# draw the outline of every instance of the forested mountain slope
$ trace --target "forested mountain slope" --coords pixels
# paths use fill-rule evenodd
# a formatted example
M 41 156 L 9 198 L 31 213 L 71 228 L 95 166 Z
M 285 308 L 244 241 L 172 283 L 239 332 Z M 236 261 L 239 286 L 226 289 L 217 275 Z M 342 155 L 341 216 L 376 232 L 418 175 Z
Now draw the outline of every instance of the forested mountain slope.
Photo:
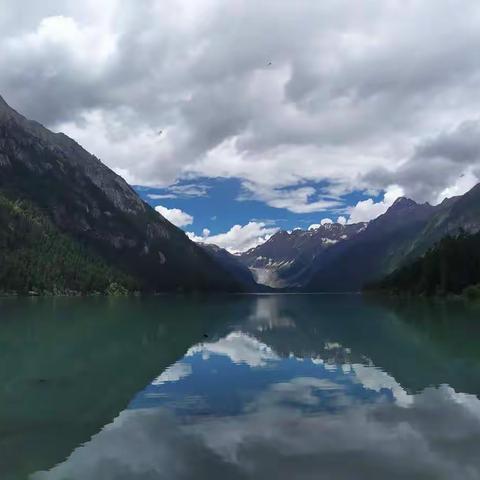
M 55 134 L 37 123 L 26 119 L 8 106 L 0 96 L 0 192 L 9 202 L 24 201 L 52 223 L 58 231 L 102 260 L 105 265 L 121 272 L 136 282 L 144 291 L 213 290 L 241 290 L 241 286 L 230 274 L 202 249 L 188 239 L 184 232 L 174 226 L 143 201 L 126 182 L 74 141 L 63 134 Z M 16 255 L 18 250 L 12 250 L 12 255 Z M 15 258 L 9 258 L 9 262 L 14 262 Z
M 369 223 L 366 229 L 353 238 L 326 251 L 317 261 L 313 268 L 315 272 L 306 283 L 305 289 L 309 291 L 359 291 L 367 284 L 378 281 L 398 268 L 411 262 L 422 255 L 433 245 L 447 235 L 455 235 L 462 229 L 470 233 L 476 233 L 480 228 L 480 184 L 461 196 L 448 199 L 438 205 L 420 204 L 405 198 L 399 198 L 386 213 Z
M 425 255 L 395 271 L 382 280 L 368 286 L 366 290 L 381 291 L 397 294 L 424 295 L 428 296 L 437 295 L 460 294 L 468 287 L 480 284 L 480 233 L 470 234 L 463 232 L 456 236 L 446 236 L 432 248 L 427 251 Z
M 75 292 L 82 293 L 99 292 L 122 293 L 139 289 L 139 284 L 133 278 L 108 265 L 97 255 L 68 236 L 61 233 L 58 229 L 48 218 L 37 211 L 25 201 L 11 201 L 0 194 L 0 292 L 26 292 L 38 294 L 66 294 Z

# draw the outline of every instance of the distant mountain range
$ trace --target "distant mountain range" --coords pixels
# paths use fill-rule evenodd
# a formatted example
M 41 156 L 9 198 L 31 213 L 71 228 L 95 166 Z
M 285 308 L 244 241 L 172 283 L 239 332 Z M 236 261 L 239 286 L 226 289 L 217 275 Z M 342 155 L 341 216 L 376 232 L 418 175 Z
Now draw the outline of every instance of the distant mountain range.
M 53 133 L 38 123 L 28 120 L 14 110 L 0 97 L 0 291 L 44 291 L 53 292 L 82 291 L 103 291 L 112 284 L 147 291 L 183 291 L 210 290 L 233 291 L 243 290 L 243 286 L 202 248 L 190 241 L 183 231 L 174 226 L 141 199 L 125 181 L 66 135 Z
M 398 198 L 386 212 L 371 222 L 351 225 L 327 224 L 311 230 L 280 231 L 266 242 L 240 255 L 237 259 L 250 268 L 259 282 L 278 288 L 306 291 L 338 292 L 359 291 L 367 284 L 380 279 L 423 255 L 434 244 L 447 235 L 455 235 L 461 230 L 471 233 L 480 231 L 480 184 L 463 195 L 447 199 L 438 205 L 420 204 L 404 197 Z
M 464 195 L 448 199 L 436 206 L 420 204 L 405 198 L 400 198 L 382 215 L 368 224 L 367 228 L 354 237 L 330 249 L 316 259 L 314 268 L 315 272 L 304 284 L 304 289 L 308 291 L 357 291 L 370 282 L 378 280 L 402 266 L 409 263 L 423 254 L 440 239 L 448 234 L 455 234 L 461 229 L 472 234 L 480 230 L 480 184 Z
M 212 244 L 199 243 L 200 246 L 220 265 L 231 274 L 233 278 L 250 291 L 258 290 L 262 290 L 263 286 L 257 283 L 251 270 L 241 262 L 239 261 L 238 257 L 224 249 Z
M 336 223 L 330 223 L 306 230 L 297 229 L 290 232 L 282 231 L 277 233 L 264 243 L 241 254 L 238 259 L 252 270 L 258 282 L 277 288 L 300 287 L 306 278 L 312 274 L 312 264 L 326 249 L 353 237 L 366 228 L 367 224 L 363 223 L 344 225 Z
M 438 205 L 420 204 L 406 198 L 400 198 L 382 215 L 368 223 L 348 224 L 329 223 L 308 230 L 280 231 L 263 244 L 236 256 L 214 245 L 196 244 L 141 199 L 125 181 L 66 135 L 53 133 L 38 123 L 28 120 L 14 110 L 0 97 L 0 292 L 66 293 L 119 292 L 138 290 L 146 292 L 175 291 L 265 291 L 270 288 L 312 292 L 336 292 L 357 291 L 421 257 L 429 248 L 447 235 L 455 235 L 460 230 L 473 234 L 480 230 L 480 184 L 461 196 L 447 199 Z

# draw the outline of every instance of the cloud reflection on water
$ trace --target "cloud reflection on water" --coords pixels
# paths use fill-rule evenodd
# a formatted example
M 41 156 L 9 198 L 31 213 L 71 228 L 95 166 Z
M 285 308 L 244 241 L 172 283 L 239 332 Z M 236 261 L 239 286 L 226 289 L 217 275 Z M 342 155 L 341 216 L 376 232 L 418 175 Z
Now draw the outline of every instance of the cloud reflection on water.
M 257 367 L 264 366 L 269 361 L 273 361 L 279 358 L 270 347 L 251 336 L 238 331 L 234 331 L 218 341 L 200 344 L 190 348 L 186 355 L 188 357 L 200 353 L 204 359 L 208 359 L 210 354 L 222 355 L 228 357 L 233 363 L 237 364 L 244 363 L 251 367 Z
M 248 478 L 259 479 L 269 477 L 279 479 L 303 478 L 338 479 L 430 478 L 441 479 L 478 479 L 480 471 L 478 444 L 480 437 L 480 403 L 475 397 L 456 394 L 450 387 L 429 388 L 414 398 L 408 409 L 395 403 L 381 402 L 347 409 L 341 415 L 324 413 L 304 416 L 297 408 L 285 406 L 285 401 L 295 391 L 296 400 L 310 403 L 315 398 L 308 394 L 299 399 L 298 380 L 291 389 L 274 387 L 268 401 L 259 401 L 257 409 L 244 415 L 222 418 L 197 418 L 188 425 L 180 425 L 170 412 L 164 409 L 124 411 L 115 422 L 73 453 L 69 459 L 49 472 L 33 475 L 32 480 L 94 479 L 127 479 Z M 309 387 L 308 382 L 301 380 L 306 394 Z
M 265 479 L 400 479 L 478 480 L 480 476 L 480 401 L 476 396 L 457 392 L 448 385 L 424 388 L 416 394 L 406 390 L 391 374 L 374 365 L 372 360 L 338 341 L 331 340 L 319 342 L 318 351 L 310 356 L 300 356 L 298 350 L 282 353 L 274 339 L 270 345 L 261 332 L 285 328 L 284 320 L 276 328 L 266 312 L 286 319 L 276 300 L 258 302 L 254 314 L 247 318 L 244 332 L 239 326 L 216 341 L 200 343 L 190 348 L 183 358 L 166 370 L 132 401 L 131 405 L 86 444 L 76 449 L 67 460 L 49 471 L 35 473 L 30 480 L 110 480 Z M 299 333 L 291 326 L 287 345 L 295 344 Z M 350 359 L 364 357 L 363 363 Z

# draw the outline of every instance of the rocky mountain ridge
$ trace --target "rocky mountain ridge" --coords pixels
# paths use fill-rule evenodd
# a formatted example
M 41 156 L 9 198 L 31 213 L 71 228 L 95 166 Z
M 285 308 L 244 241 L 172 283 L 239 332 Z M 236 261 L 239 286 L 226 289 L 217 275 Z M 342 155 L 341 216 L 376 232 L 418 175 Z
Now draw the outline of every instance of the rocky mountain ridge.
M 328 223 L 307 230 L 297 229 L 290 231 L 279 231 L 264 243 L 241 254 L 238 259 L 251 269 L 259 283 L 263 283 L 272 287 L 280 288 L 301 286 L 302 278 L 308 275 L 311 265 L 315 258 L 325 250 L 354 236 L 366 228 L 367 223 L 362 223 L 347 225 L 336 223 Z
M 59 275 L 64 290 L 83 283 L 85 289 L 121 278 L 145 291 L 237 291 L 261 289 L 252 278 L 252 273 L 258 283 L 277 288 L 307 291 L 358 291 L 367 283 L 376 281 L 403 265 L 422 255 L 438 240 L 461 229 L 474 234 L 480 230 L 480 184 L 463 195 L 445 200 L 439 205 L 419 204 L 402 196 L 382 215 L 368 223 L 342 225 L 337 223 L 325 224 L 309 230 L 280 231 L 264 243 L 237 256 L 217 247 L 197 245 L 190 241 L 183 231 L 174 226 L 140 198 L 124 180 L 73 140 L 61 133 L 53 133 L 38 123 L 27 119 L 14 110 L 0 97 L 0 269 L 17 272 L 16 282 L 24 285 L 24 289 L 34 288 L 28 272 L 36 271 L 35 278 L 46 284 Z M 72 264 L 62 270 L 62 259 L 58 257 L 48 274 L 42 275 L 42 271 L 48 263 L 49 248 L 42 249 L 44 260 L 34 259 L 36 242 L 41 242 L 64 251 Z M 10 274 L 0 270 L 0 280 L 7 283 Z M 81 264 L 84 270 L 81 282 L 75 272 Z M 53 291 L 59 286 L 51 285 Z
M 40 216 L 44 217 L 63 235 L 67 235 L 79 245 L 109 265 L 136 279 L 144 291 L 232 290 L 237 291 L 243 289 L 229 273 L 201 248 L 189 240 L 183 231 L 174 226 L 141 199 L 124 180 L 73 140 L 61 133 L 53 133 L 38 123 L 27 119 L 14 110 L 0 96 L 0 194 L 12 202 L 23 201 Z M 2 228 L 8 228 L 13 222 L 6 216 Z
M 251 270 L 240 261 L 238 256 L 233 254 L 222 248 L 214 244 L 199 243 L 200 246 L 219 264 L 226 270 L 248 290 L 251 291 L 261 290 L 262 286 L 258 285 Z
M 456 233 L 462 229 L 473 234 L 480 229 L 480 185 L 477 185 L 464 195 L 448 199 L 437 205 L 419 204 L 410 199 L 400 198 L 382 215 L 370 222 L 365 230 L 353 238 L 329 250 L 322 256 L 317 259 L 313 268 L 315 272 L 305 283 L 303 288 L 308 291 L 358 291 L 366 284 L 377 280 L 424 254 L 428 248 L 446 235 Z
M 275 288 L 292 289 L 299 291 L 348 292 L 361 290 L 365 284 L 376 281 L 423 255 L 430 247 L 447 235 L 454 235 L 460 231 L 475 233 L 480 230 L 480 183 L 463 195 L 446 199 L 438 205 L 420 204 L 411 199 L 399 197 L 386 212 L 368 223 L 348 225 L 326 224 L 311 230 L 280 231 L 264 243 L 240 255 L 239 260 L 250 268 L 258 282 Z

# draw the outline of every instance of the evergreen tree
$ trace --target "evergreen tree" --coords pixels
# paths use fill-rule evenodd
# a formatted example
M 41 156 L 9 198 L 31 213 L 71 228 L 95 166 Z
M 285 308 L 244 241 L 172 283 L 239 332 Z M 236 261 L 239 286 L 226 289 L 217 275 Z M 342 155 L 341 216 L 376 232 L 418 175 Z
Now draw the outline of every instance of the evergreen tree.
M 131 291 L 139 288 L 138 283 L 131 277 L 111 267 L 87 248 L 58 230 L 44 214 L 25 201 L 12 201 L 0 193 L 0 291 L 8 292 L 50 294 L 81 293 L 106 293 Z
M 437 295 L 460 294 L 464 292 L 473 298 L 479 288 L 480 280 L 480 232 L 476 234 L 468 234 L 461 229 L 456 236 L 446 236 L 427 252 L 424 256 L 405 266 L 400 268 L 380 281 L 369 285 L 365 290 L 384 291 L 396 294 L 424 295 L 429 296 Z

